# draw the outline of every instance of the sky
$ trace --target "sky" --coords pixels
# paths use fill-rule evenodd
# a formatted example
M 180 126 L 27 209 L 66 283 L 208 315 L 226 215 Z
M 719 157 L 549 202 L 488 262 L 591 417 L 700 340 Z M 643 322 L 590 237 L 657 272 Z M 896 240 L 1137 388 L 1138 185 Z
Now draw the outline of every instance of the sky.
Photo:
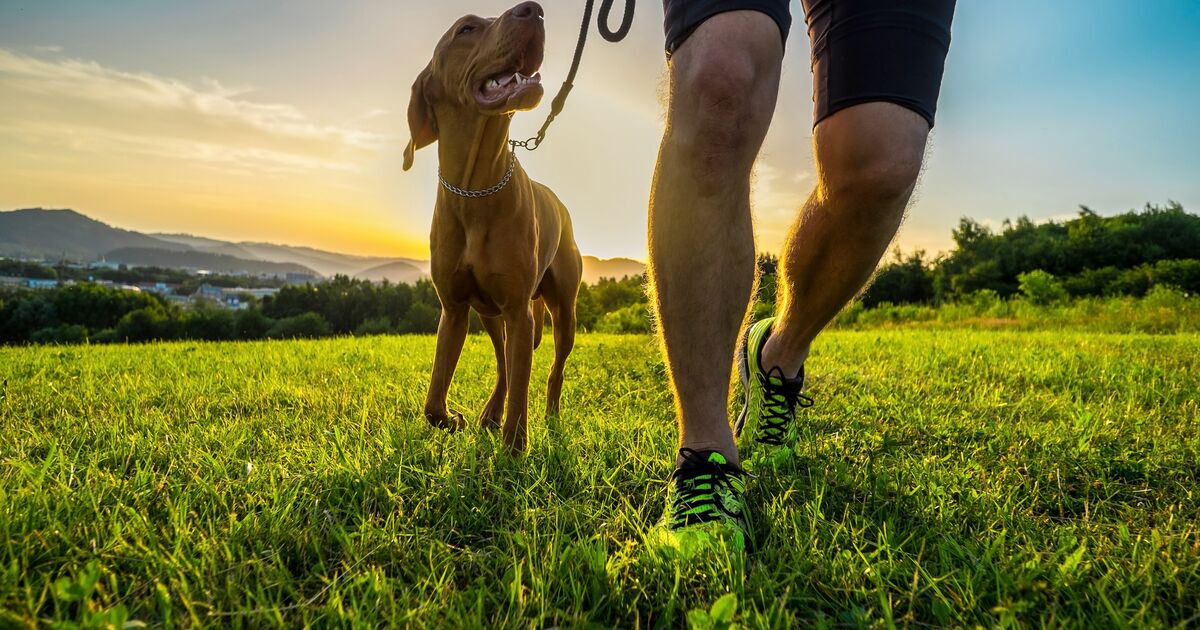
M 419 151 L 413 170 L 402 172 L 402 153 L 409 136 L 405 114 L 411 82 L 428 61 L 437 38 L 462 14 L 497 15 L 515 2 L 488 0 L 208 0 L 201 2 L 147 0 L 0 0 L 0 209 L 68 207 L 122 228 L 303 245 L 365 255 L 425 257 L 436 186 L 436 150 Z M 1073 216 L 1082 203 L 1106 215 L 1172 199 L 1200 212 L 1200 1 L 1158 0 L 1135 5 L 1113 0 L 959 0 L 938 114 L 923 178 L 896 243 L 901 250 L 943 251 L 952 247 L 951 230 L 964 215 L 998 228 L 1005 218 L 1060 219 Z M 663 125 L 665 72 L 661 3 L 641 0 L 630 38 L 614 46 L 592 33 L 572 96 L 541 149 L 518 156 L 530 174 L 556 191 L 572 213 L 580 246 L 586 255 L 646 259 L 646 199 Z M 760 250 L 775 251 L 813 183 L 809 46 L 798 3 L 793 2 L 794 27 L 788 41 L 775 119 L 755 170 L 753 204 Z M 582 1 L 545 0 L 548 51 L 541 72 L 548 92 L 540 109 L 516 115 L 512 135 L 525 138 L 538 128 L 568 68 L 582 10 Z

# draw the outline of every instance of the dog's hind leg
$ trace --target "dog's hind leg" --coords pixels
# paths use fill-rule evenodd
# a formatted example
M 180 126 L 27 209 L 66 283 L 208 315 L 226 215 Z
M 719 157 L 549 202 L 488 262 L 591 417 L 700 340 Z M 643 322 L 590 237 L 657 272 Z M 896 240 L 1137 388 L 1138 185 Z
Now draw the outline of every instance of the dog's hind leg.
M 540 345 L 542 339 L 545 322 L 546 304 L 543 297 L 538 297 L 533 301 L 532 306 L 534 329 L 533 348 L 537 349 Z
M 485 429 L 494 430 L 500 427 L 503 419 L 505 398 L 507 389 L 506 374 L 504 320 L 500 317 L 480 317 L 481 321 L 491 340 L 494 348 L 497 365 L 497 379 L 491 395 L 485 406 L 480 418 L 481 426 Z
M 547 390 L 547 416 L 555 416 L 559 414 L 561 393 L 563 382 L 563 375 L 566 361 L 573 348 L 576 323 L 573 305 L 561 305 L 552 312 L 555 358 L 549 376 Z
M 506 374 L 508 382 L 507 403 L 505 422 L 502 429 L 502 435 L 505 445 L 513 452 L 524 451 L 527 440 L 527 420 L 529 384 L 532 360 L 534 323 L 530 305 L 524 302 L 504 312 L 505 328 L 505 344 Z
M 548 377 L 546 415 L 551 418 L 559 413 L 563 374 L 566 361 L 573 348 L 576 329 L 575 296 L 571 295 L 567 301 L 552 293 L 547 293 L 547 300 L 552 319 L 554 342 L 555 358 Z
M 469 309 L 466 304 L 443 306 L 438 328 L 435 355 L 429 389 L 424 410 L 427 420 L 434 426 L 452 431 L 464 428 L 465 422 L 461 414 L 450 412 L 447 406 L 447 397 L 454 371 L 461 353 L 468 329 Z

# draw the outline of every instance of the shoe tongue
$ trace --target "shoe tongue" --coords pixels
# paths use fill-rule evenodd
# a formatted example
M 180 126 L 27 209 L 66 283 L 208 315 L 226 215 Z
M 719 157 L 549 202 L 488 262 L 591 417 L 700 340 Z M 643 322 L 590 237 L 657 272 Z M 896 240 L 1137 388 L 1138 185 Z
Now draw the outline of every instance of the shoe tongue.
M 725 457 L 720 453 L 716 451 L 711 451 L 706 460 L 710 463 L 720 465 L 727 465 L 728 463 Z
M 767 375 L 769 381 L 773 384 L 779 386 L 788 385 L 798 387 L 802 387 L 804 382 L 804 369 L 802 366 L 800 370 L 794 378 L 786 378 L 782 370 L 778 368 L 772 368 Z

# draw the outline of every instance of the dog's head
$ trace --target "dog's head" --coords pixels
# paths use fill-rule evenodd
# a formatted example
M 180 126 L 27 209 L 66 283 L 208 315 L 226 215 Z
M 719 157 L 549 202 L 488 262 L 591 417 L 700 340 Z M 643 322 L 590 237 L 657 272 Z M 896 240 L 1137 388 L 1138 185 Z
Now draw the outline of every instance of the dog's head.
M 438 132 L 436 109 L 455 108 L 482 116 L 500 116 L 537 107 L 544 93 L 538 72 L 543 58 L 545 36 L 542 7 L 535 2 L 522 2 L 495 19 L 470 15 L 460 18 L 439 40 L 431 60 L 414 82 L 408 112 L 411 139 L 404 156 L 404 171 L 411 167 L 415 151 L 437 140 Z

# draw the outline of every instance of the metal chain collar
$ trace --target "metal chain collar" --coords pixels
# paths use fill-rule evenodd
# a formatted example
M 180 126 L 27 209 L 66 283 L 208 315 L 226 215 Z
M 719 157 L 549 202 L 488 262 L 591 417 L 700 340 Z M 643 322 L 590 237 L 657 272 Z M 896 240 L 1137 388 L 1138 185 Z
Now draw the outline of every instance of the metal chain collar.
M 486 189 L 474 190 L 464 189 L 454 186 L 445 180 L 439 167 L 438 175 L 441 186 L 450 192 L 462 197 L 471 198 L 480 198 L 490 196 L 503 189 L 508 183 L 512 177 L 516 161 L 515 151 L 510 151 L 510 158 L 506 173 L 498 183 Z

